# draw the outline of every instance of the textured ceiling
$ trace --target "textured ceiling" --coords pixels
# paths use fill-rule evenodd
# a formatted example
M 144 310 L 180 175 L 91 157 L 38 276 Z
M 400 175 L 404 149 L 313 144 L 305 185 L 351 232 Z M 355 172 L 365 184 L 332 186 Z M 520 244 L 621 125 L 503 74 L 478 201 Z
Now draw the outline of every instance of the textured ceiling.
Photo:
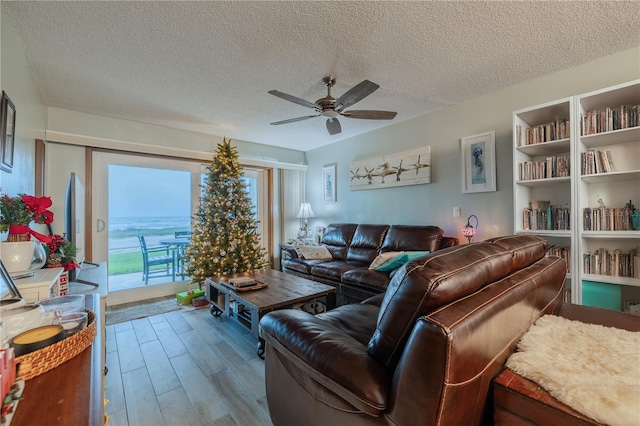
M 23 43 L 32 71 L 48 106 L 211 134 L 306 151 L 573 66 L 640 45 L 640 3 L 636 1 L 471 2 L 399 2 L 269 1 L 177 2 L 99 1 L 62 2 L 3 1 L 3 6 Z M 323 116 L 276 127 L 268 123 L 313 114 L 312 110 L 267 94 L 272 88 L 313 102 L 327 94 L 321 77 L 332 74 L 338 81 L 331 94 L 337 97 L 366 78 L 380 85 L 378 90 L 351 108 L 392 110 L 399 113 L 393 121 L 361 120 L 341 117 L 342 133 L 332 136 L 327 133 Z

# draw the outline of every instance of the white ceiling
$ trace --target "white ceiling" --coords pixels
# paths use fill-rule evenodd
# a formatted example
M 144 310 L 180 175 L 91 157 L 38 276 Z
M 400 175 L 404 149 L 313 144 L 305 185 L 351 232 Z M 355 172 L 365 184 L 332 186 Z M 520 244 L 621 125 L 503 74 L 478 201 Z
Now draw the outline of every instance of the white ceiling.
M 147 123 L 306 151 L 529 80 L 640 45 L 640 5 L 639 1 L 465 2 L 247 1 L 152 2 L 130 1 L 33 2 L 3 0 L 3 5 L 22 42 L 33 73 L 48 106 Z M 341 117 L 342 133 L 331 137 L 326 130 L 324 116 L 274 127 L 268 123 L 310 114 L 314 111 L 268 94 L 272 88 L 313 102 L 327 93 L 321 79 L 328 74 L 338 78 L 332 94 L 337 97 L 366 78 L 380 85 L 378 90 L 351 109 L 381 109 L 399 112 L 393 121 L 361 120 Z

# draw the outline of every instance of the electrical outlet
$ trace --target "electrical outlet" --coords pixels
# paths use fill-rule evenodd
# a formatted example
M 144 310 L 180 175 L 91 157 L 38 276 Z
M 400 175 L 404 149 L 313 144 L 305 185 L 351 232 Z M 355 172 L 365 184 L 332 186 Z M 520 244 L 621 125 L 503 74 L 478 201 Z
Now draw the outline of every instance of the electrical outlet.
M 459 207 L 454 207 L 453 210 L 453 217 L 455 218 L 459 218 L 461 215 L 461 208 Z

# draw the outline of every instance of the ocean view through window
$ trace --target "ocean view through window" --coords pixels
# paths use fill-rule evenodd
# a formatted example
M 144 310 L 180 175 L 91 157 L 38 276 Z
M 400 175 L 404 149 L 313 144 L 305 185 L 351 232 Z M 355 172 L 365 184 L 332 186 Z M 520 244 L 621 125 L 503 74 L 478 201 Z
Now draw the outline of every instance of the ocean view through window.
M 139 286 L 159 284 L 185 279 L 181 274 L 179 254 L 181 249 L 173 243 L 176 232 L 191 231 L 191 172 L 186 171 L 116 165 L 110 165 L 108 169 L 109 175 L 108 253 L 109 259 L 110 292 Z M 146 248 L 141 247 L 140 236 L 144 238 Z M 160 258 L 167 261 L 161 263 Z

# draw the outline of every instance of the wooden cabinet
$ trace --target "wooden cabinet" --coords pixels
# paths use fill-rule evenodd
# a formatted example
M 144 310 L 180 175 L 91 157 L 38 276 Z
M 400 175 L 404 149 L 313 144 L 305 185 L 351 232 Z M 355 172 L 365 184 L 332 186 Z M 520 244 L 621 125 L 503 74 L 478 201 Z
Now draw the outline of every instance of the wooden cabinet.
M 618 310 L 629 310 L 631 305 L 640 303 L 640 282 L 637 257 L 640 244 L 640 230 L 633 228 L 629 215 L 633 212 L 631 204 L 640 210 L 640 128 L 638 118 L 640 106 L 640 80 L 627 83 L 513 112 L 514 221 L 516 233 L 529 233 L 541 236 L 549 240 L 558 254 L 565 256 L 569 264 L 566 289 L 567 298 L 576 303 Z
M 104 411 L 102 349 L 104 345 L 101 333 L 97 333 L 96 337 L 92 345 L 79 354 L 57 367 L 25 382 L 25 388 L 11 423 L 12 426 L 29 425 L 105 425 Z M 104 326 L 101 321 L 100 302 L 98 294 L 90 294 L 85 296 L 85 307 L 96 313 L 98 331 Z

